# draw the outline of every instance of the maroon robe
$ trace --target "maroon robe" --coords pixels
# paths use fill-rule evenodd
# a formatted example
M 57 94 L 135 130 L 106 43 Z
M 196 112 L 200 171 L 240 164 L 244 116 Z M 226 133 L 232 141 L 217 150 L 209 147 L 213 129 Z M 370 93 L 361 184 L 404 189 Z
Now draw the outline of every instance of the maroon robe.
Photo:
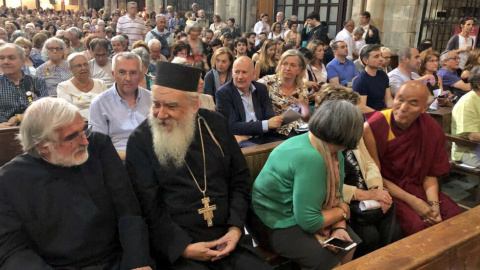
M 407 192 L 423 200 L 427 201 L 423 183 L 426 176 L 438 177 L 447 174 L 450 168 L 446 147 L 446 141 L 443 131 L 433 118 L 426 114 L 421 114 L 406 131 L 396 126 L 391 108 L 380 112 L 376 112 L 369 118 L 368 122 L 375 138 L 381 166 L 382 177 L 392 182 Z M 427 227 L 419 215 L 406 203 L 398 199 L 394 198 L 397 208 L 397 220 L 406 236 L 422 230 Z M 439 191 L 440 209 L 442 220 L 445 220 L 463 212 L 454 201 L 443 193 Z

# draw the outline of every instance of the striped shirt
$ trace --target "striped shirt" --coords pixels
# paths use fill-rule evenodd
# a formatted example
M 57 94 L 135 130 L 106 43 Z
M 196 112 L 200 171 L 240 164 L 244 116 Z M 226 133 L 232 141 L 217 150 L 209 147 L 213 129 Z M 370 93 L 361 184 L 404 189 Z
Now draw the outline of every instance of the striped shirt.
M 117 35 L 121 35 L 124 34 L 128 36 L 129 38 L 129 44 L 128 49 L 130 50 L 133 43 L 138 40 L 143 40 L 143 39 L 146 29 L 144 22 L 144 20 L 138 16 L 137 15 L 133 21 L 128 15 L 123 15 L 125 16 L 120 17 L 117 24 Z

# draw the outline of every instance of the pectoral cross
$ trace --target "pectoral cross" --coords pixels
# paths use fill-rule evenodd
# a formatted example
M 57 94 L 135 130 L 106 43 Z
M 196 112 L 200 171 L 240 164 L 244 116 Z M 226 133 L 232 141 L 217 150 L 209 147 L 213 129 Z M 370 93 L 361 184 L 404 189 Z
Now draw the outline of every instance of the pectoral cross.
M 203 214 L 204 218 L 204 220 L 207 220 L 207 224 L 209 228 L 210 227 L 213 226 L 213 222 L 212 220 L 214 216 L 213 214 L 213 210 L 216 210 L 216 205 L 209 205 L 210 200 L 209 197 L 205 197 L 201 200 L 204 207 L 205 208 L 198 209 L 198 213 L 201 214 Z

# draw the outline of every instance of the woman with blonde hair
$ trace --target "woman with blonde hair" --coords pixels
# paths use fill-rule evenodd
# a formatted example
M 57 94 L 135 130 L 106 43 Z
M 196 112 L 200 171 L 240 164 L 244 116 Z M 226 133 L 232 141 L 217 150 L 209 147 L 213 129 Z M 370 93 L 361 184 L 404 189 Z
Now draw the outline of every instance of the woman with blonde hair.
M 276 115 L 283 115 L 283 113 L 290 109 L 290 108 L 300 113 L 301 117 L 297 120 L 285 125 L 284 125 L 277 129 L 278 133 L 288 137 L 297 135 L 296 129 L 305 124 L 310 118 L 311 112 L 308 103 L 308 90 L 303 82 L 303 78 L 306 71 L 306 62 L 301 53 L 292 49 L 285 52 L 282 56 L 276 70 L 276 74 L 272 75 L 268 75 L 257 81 L 266 85 L 267 87 L 274 111 Z
M 223 47 L 218 49 L 213 53 L 211 61 L 212 69 L 205 75 L 203 87 L 203 93 L 206 94 L 211 95 L 215 101 L 215 94 L 218 89 L 227 82 L 231 80 L 232 76 L 231 72 L 233 64 L 235 58 L 233 53 L 228 47 Z
M 263 44 L 259 56 L 259 58 L 255 65 L 255 76 L 254 80 L 260 79 L 267 75 L 275 74 L 277 66 L 277 62 L 275 57 L 276 53 L 276 46 L 277 42 L 268 38 Z
M 20 37 L 15 40 L 14 44 L 18 45 L 24 49 L 25 51 L 25 56 L 26 54 L 24 66 L 22 68 L 25 74 L 33 75 L 33 77 L 36 73 L 36 68 L 34 64 L 30 55 L 30 53 L 32 49 L 32 45 L 31 41 L 23 37 Z

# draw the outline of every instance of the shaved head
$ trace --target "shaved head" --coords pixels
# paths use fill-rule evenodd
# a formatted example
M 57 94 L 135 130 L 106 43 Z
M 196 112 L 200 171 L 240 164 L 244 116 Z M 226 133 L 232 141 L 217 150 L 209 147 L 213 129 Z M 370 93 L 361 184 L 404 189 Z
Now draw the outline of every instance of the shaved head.
M 428 109 L 428 100 L 430 96 L 430 92 L 425 84 L 419 81 L 410 81 L 403 84 L 396 93 L 395 96 L 392 110 L 396 124 L 402 129 L 407 130 L 414 121 L 423 113 Z
M 254 64 L 252 59 L 247 56 L 241 56 L 234 61 L 233 68 L 237 65 L 241 64 L 244 65 L 250 65 L 252 70 L 254 70 Z

